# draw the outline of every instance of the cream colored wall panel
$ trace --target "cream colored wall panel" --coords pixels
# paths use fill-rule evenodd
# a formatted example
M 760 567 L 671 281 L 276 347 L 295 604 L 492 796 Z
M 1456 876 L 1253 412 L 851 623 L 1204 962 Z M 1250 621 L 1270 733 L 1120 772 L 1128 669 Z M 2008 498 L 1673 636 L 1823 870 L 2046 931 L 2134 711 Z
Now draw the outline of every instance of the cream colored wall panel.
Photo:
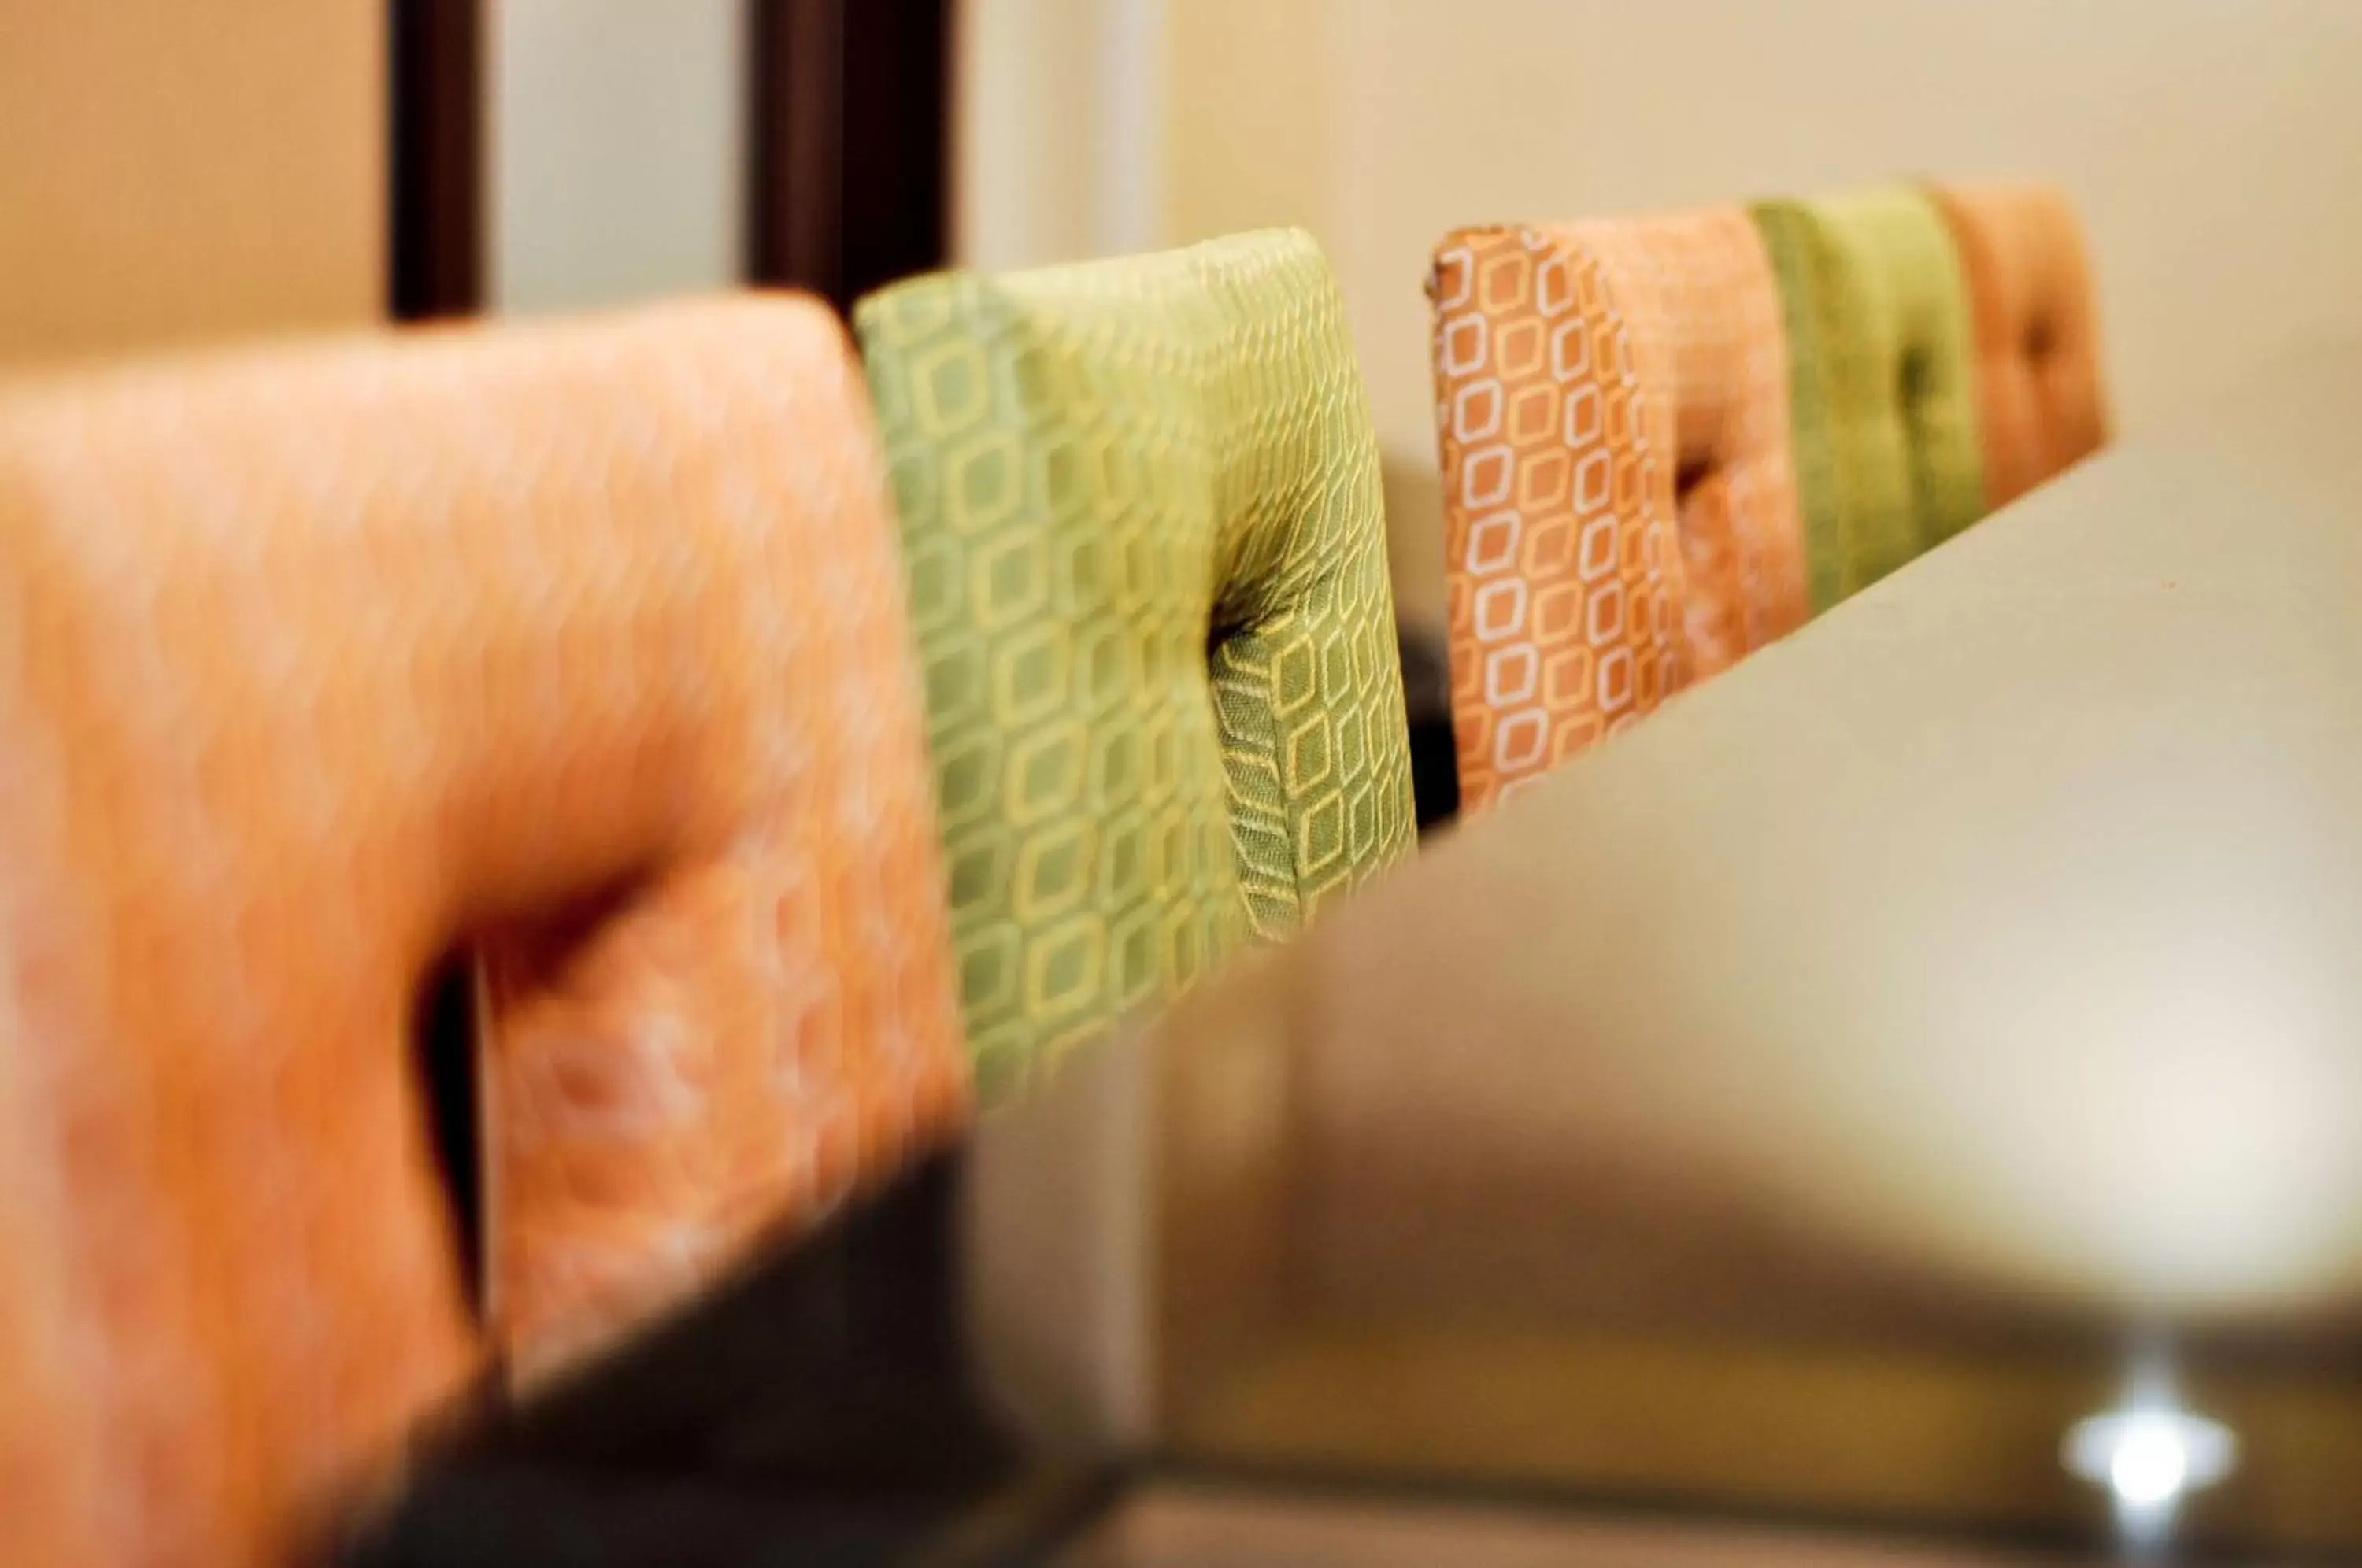
M 2344 197 L 2362 184 L 2362 8 L 2342 0 L 1167 0 L 1157 65 L 1160 131 L 1135 154 L 1162 218 L 1142 243 L 1180 243 L 1260 223 L 1298 223 L 1319 235 L 1340 272 L 1385 452 L 1398 601 L 1410 616 L 1440 620 L 1443 574 L 1422 272 L 1433 241 L 1456 225 L 1670 206 L 1908 175 L 2047 177 L 2074 193 L 2092 232 L 2114 408 L 2128 431 L 2247 370 L 2290 339 L 2362 318 L 2362 206 Z M 967 0 L 962 116 L 963 255 L 986 265 L 1043 260 L 1095 248 L 1089 209 L 1097 104 L 1126 94 L 1096 46 L 1112 0 Z

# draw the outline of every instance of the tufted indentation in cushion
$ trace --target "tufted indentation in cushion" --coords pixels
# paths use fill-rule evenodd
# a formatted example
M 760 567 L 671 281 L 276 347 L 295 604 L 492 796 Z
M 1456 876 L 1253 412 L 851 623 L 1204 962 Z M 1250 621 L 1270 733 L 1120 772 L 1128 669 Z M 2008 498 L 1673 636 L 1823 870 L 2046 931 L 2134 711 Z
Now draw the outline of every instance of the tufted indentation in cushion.
M 69 381 L 0 401 L 0 734 L 11 782 L 0 807 L 0 1176 L 14 1198 L 0 1200 L 0 1380 L 29 1395 L 0 1403 L 0 1463 L 41 1451 L 26 1561 L 283 1563 L 310 1524 L 479 1366 L 408 1036 L 414 994 L 440 953 L 476 939 L 489 951 L 485 1149 L 491 1341 L 529 1360 L 618 1331 L 727 1264 L 759 1230 L 794 1222 L 959 1113 L 966 1101 L 913 662 L 874 442 L 839 328 L 814 304 L 776 302 L 674 307 L 600 323 L 285 350 Z
M 1932 192 L 1958 246 L 1974 324 L 1976 377 L 1989 502 L 2000 506 L 2099 449 L 2107 440 L 2108 423 L 2100 359 L 2094 295 L 2083 239 L 2071 203 L 2061 190 L 2041 184 L 1992 184 L 1937 189 Z
M 895 481 L 922 653 L 969 1038 L 987 1082 L 1005 1086 L 1127 1009 L 1169 998 L 1248 935 L 1281 936 L 1411 845 L 1413 827 L 1405 720 L 1385 561 L 1375 441 L 1337 288 L 1308 236 L 1274 232 L 1234 237 L 1183 250 L 998 277 L 955 273 L 913 280 L 862 301 L 855 317 Z
M 1965 288 L 1948 231 L 1929 199 L 1912 188 L 1896 184 L 1803 201 L 1765 201 L 1751 209 L 1780 285 L 1792 368 L 1792 423 L 1813 606 L 1816 612 L 1884 576 L 1975 521 L 1986 510 Z
M 1743 211 L 1732 208 L 1566 226 L 1464 230 L 1441 243 L 1430 279 L 1451 612 L 1454 716 L 1464 807 L 1477 809 L 1649 710 L 1687 679 L 1711 674 L 1801 623 L 1806 611 L 1801 538 L 1789 448 L 1788 378 L 1779 298 L 1760 241 Z
M 1643 418 L 1661 425 L 1669 418 L 1674 461 L 1672 496 L 1655 498 L 1676 515 L 1683 566 L 1680 608 L 1688 679 L 1705 679 L 1801 624 L 1809 610 L 1791 450 L 1789 370 L 1778 293 L 1760 237 L 1742 209 L 1731 207 L 1590 222 L 1549 231 L 1564 244 L 1587 248 L 1599 257 L 1606 286 L 1623 304 L 1639 360 Z

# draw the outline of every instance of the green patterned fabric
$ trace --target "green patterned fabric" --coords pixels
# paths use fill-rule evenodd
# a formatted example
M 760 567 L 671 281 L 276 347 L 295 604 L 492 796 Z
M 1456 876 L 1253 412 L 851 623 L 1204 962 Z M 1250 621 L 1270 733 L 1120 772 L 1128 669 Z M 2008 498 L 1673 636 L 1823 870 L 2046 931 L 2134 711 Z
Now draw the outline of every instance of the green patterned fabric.
M 1985 510 L 1981 449 L 1976 417 L 1971 318 L 1959 260 L 1942 215 L 1923 192 L 1897 184 L 1811 200 L 1760 203 L 1752 209 L 1781 288 L 1791 360 L 1791 417 L 1813 605 L 1816 613 L 1876 580 L 1977 520 Z
M 1295 931 L 1322 902 L 1407 852 L 1414 838 L 1406 730 L 1386 567 L 1375 438 L 1334 282 L 1308 236 L 1272 231 L 1170 252 L 994 278 L 956 272 L 913 280 L 863 300 L 855 318 L 893 473 L 922 657 L 970 1045 L 987 1089 L 1007 1088 L 1042 1059 L 1133 1007 L 1169 999 L 1230 948 Z

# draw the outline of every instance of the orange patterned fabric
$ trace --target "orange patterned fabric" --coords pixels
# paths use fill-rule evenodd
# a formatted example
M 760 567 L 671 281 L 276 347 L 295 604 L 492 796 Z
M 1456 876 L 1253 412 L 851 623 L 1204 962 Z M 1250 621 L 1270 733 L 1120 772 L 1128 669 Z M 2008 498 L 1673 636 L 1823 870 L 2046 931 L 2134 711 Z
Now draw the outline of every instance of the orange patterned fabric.
M 1934 191 L 1960 255 L 1974 322 L 1976 370 L 1988 503 L 1998 507 L 2099 449 L 2107 440 L 2108 423 L 2102 381 L 2093 290 L 2079 223 L 2065 193 L 2044 185 L 1997 184 Z
M 1532 230 L 1496 229 L 1455 234 L 1438 249 L 1430 280 L 1445 511 L 1454 724 L 1463 812 L 1480 809 L 1615 728 L 1650 711 L 1681 680 L 1681 635 L 1674 615 L 1681 568 L 1673 518 L 1653 504 L 1668 454 L 1649 437 L 1638 386 L 1638 354 L 1623 308 L 1606 285 L 1597 257 Z
M 487 1151 L 493 1336 L 531 1356 L 617 1330 L 723 1267 L 760 1228 L 795 1221 L 960 1112 L 966 1099 L 917 692 L 878 463 L 840 331 L 815 305 L 780 302 L 675 307 L 599 324 L 304 349 L 63 383 L 0 403 L 0 1446 L 12 1562 L 272 1564 L 478 1364 L 408 1038 L 414 992 L 438 954 L 473 936 L 491 948 Z
M 586 832 L 662 834 L 635 849 L 626 897 L 603 899 L 598 919 L 511 931 L 486 953 L 490 1305 L 502 1347 L 523 1369 L 546 1366 L 644 1320 L 712 1277 L 765 1228 L 818 1214 L 965 1117 L 970 1068 L 957 1012 L 933 787 L 897 532 L 859 363 L 836 318 L 813 302 L 775 301 L 683 308 L 646 329 L 672 362 L 626 377 L 641 422 L 616 434 L 646 441 L 659 490 L 610 562 L 618 626 L 558 596 L 539 612 L 582 663 L 572 696 L 638 728 L 628 791 L 602 774 L 599 751 L 549 734 L 551 778 L 573 788 Z M 549 549 L 596 572 L 566 508 L 544 511 Z M 591 668 L 635 652 L 651 664 L 638 672 Z M 634 809 L 659 809 L 654 823 L 629 825 Z
M 1788 376 L 1779 297 L 1758 233 L 1742 211 L 1733 208 L 1554 227 L 1462 231 L 1439 248 L 1431 284 L 1451 596 L 1454 715 L 1463 809 L 1479 809 L 1651 708 L 1687 680 L 1712 674 L 1802 623 L 1809 610 L 1789 434 Z
M 1790 430 L 1789 374 L 1780 297 L 1759 232 L 1744 211 L 1733 207 L 1577 225 L 1557 232 L 1569 243 L 1588 247 L 1599 256 L 1610 290 L 1623 301 L 1640 357 L 1643 407 L 1662 442 L 1668 424 L 1674 463 L 1657 467 L 1660 510 L 1670 504 L 1677 517 L 1683 563 L 1682 615 L 1688 679 L 1704 679 L 1802 624 L 1810 613 Z

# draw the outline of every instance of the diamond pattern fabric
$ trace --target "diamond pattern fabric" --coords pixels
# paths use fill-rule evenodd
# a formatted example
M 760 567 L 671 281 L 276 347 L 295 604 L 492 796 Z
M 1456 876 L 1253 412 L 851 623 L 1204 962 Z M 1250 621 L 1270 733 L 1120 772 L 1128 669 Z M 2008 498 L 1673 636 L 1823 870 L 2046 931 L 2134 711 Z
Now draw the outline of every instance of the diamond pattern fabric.
M 1452 701 L 1463 809 L 1479 809 L 1649 710 L 1684 681 L 1710 675 L 1802 623 L 1807 609 L 1795 486 L 1790 460 L 1788 370 L 1778 295 L 1761 243 L 1744 212 L 1735 207 L 1551 226 L 1470 229 L 1446 237 L 1430 275 L 1452 646 Z
M 1974 322 L 1976 381 L 1989 503 L 1999 507 L 2104 446 L 2109 424 L 2102 379 L 2093 291 L 2079 223 L 2068 196 L 2054 186 L 1992 183 L 1932 191 L 1958 248 Z
M 673 307 L 609 322 L 296 349 L 72 381 L 0 400 L 0 1463 L 10 1560 L 50 1565 L 291 1562 L 339 1498 L 370 1483 L 412 1423 L 469 1380 L 488 1348 L 464 1301 L 408 1033 L 415 992 L 439 954 L 473 938 L 485 947 L 490 1347 L 534 1361 L 612 1336 L 730 1264 L 756 1231 L 802 1220 L 961 1114 L 966 1092 L 914 664 L 876 447 L 840 329 L 814 304 L 777 302 Z
M 1877 580 L 1975 521 L 1987 509 L 1971 361 L 1971 326 L 1961 269 L 1943 218 L 1926 194 L 1894 184 L 1807 200 L 1762 202 L 1752 208 L 1782 293 L 1792 375 L 1792 420 L 1813 608 L 1819 611 Z
M 1283 936 L 1411 845 L 1413 826 L 1402 693 L 1386 573 L 1374 436 L 1334 281 L 1308 236 L 1269 231 L 1165 253 L 994 277 L 955 272 L 911 281 L 862 301 L 855 317 L 900 505 L 927 701 L 968 1036 L 983 1079 L 1005 1087 L 1126 1010 L 1171 997 L 1242 941 Z

